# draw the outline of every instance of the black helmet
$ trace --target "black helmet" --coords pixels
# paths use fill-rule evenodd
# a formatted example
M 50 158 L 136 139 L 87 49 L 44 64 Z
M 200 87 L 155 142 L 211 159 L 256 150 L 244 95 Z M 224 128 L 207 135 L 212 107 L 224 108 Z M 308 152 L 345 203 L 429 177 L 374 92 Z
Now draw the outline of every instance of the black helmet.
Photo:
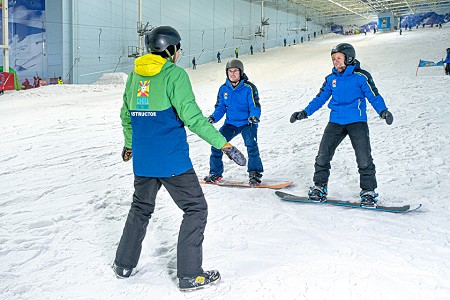
M 244 68 L 243 64 L 240 60 L 234 59 L 232 60 L 227 62 L 226 67 L 226 72 L 228 72 L 228 69 L 231 68 L 238 68 L 240 71 L 241 78 L 244 72 Z
M 450 52 L 450 48 L 447 48 L 446 51 L 449 52 Z
M 345 56 L 345 62 L 344 60 L 345 65 L 350 65 L 354 64 L 355 57 L 356 55 L 354 47 L 350 44 L 346 43 L 341 43 L 334 47 L 331 52 L 331 55 L 338 52 L 343 53 Z
M 177 46 L 177 50 L 179 49 L 179 45 L 181 38 L 178 32 L 173 28 L 169 26 L 161 26 L 154 28 L 145 34 L 145 44 L 148 52 L 151 53 L 159 52 L 164 52 L 170 45 Z M 174 49 L 168 49 L 172 56 L 175 52 Z

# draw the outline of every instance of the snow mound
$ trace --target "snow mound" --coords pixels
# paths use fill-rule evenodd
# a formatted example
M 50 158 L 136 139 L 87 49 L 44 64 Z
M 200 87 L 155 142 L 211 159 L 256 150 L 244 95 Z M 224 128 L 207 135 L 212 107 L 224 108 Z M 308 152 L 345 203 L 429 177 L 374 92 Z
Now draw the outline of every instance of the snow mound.
M 100 78 L 95 82 L 93 83 L 96 85 L 102 85 L 121 84 L 125 84 L 127 79 L 128 74 L 121 72 L 117 72 L 119 73 L 107 73 L 103 74 L 101 78 Z

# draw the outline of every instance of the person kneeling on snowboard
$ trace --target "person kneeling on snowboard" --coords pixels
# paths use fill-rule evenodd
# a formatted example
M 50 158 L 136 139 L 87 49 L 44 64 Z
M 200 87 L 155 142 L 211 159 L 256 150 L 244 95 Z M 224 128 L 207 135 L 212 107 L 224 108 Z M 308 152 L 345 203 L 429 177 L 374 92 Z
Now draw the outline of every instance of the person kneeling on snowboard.
M 217 270 L 207 271 L 202 270 L 202 246 L 207 218 L 207 203 L 190 159 L 185 126 L 216 148 L 224 152 L 240 165 L 246 165 L 246 158 L 220 134 L 202 113 L 195 100 L 189 78 L 185 70 L 175 64 L 180 54 L 180 37 L 178 32 L 170 26 L 161 26 L 153 29 L 145 35 L 145 43 L 149 53 L 136 59 L 134 71 L 129 74 L 124 94 L 121 115 L 125 144 L 122 153 L 123 161 L 129 161 L 133 156 L 134 190 L 131 206 L 116 253 L 113 268 L 117 277 L 126 278 L 132 275 L 133 268 L 137 266 L 148 224 L 155 208 L 155 200 L 160 187 L 164 186 L 178 206 L 184 213 L 179 232 L 177 248 L 177 274 L 180 290 L 193 290 L 219 281 L 221 277 Z
M 209 117 L 210 123 L 217 123 L 226 113 L 226 118 L 224 124 L 219 131 L 229 142 L 237 135 L 241 134 L 248 152 L 248 163 L 249 183 L 254 186 L 261 183 L 263 168 L 259 152 L 257 140 L 258 123 L 260 122 L 261 108 L 259 100 L 259 95 L 256 86 L 249 81 L 247 76 L 244 72 L 244 68 L 243 64 L 240 60 L 234 59 L 226 63 L 226 82 L 219 89 L 214 112 Z M 210 174 L 203 179 L 208 183 L 213 183 L 221 180 L 224 169 L 222 158 L 222 152 L 212 146 L 210 160 Z
M 328 106 L 331 110 L 329 122 L 325 129 L 315 161 L 314 186 L 310 188 L 308 195 L 311 200 L 320 201 L 326 201 L 328 181 L 331 167 L 330 163 L 337 147 L 348 134 L 355 153 L 360 176 L 360 197 L 362 206 L 376 206 L 377 196 L 375 189 L 377 185 L 375 174 L 375 166 L 372 159 L 366 109 L 366 98 L 379 115 L 390 126 L 393 121 L 393 116 L 386 106 L 383 98 L 378 92 L 370 73 L 360 68 L 360 63 L 355 57 L 355 49 L 349 43 L 341 43 L 332 49 L 331 56 L 334 67 L 331 74 L 327 76 L 318 94 L 308 105 L 304 110 L 293 113 L 290 119 L 290 123 L 307 118 L 319 109 L 330 99 Z

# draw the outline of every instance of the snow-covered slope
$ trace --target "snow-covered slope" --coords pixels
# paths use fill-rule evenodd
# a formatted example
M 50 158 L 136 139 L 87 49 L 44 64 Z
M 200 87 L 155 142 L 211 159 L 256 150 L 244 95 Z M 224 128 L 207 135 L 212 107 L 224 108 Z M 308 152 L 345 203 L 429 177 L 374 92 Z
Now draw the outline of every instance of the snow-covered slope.
M 204 269 L 217 268 L 222 274 L 222 282 L 216 286 L 192 293 L 182 294 L 176 286 L 176 241 L 182 214 L 163 188 L 158 195 L 157 208 L 150 223 L 136 275 L 126 280 L 117 280 L 110 268 L 131 201 L 133 178 L 131 163 L 122 163 L 120 156 L 123 140 L 119 116 L 124 84 L 58 85 L 17 92 L 8 91 L 0 100 L 0 127 L 2 142 L 0 164 L 0 293 L 3 299 L 411 299 L 450 299 L 450 205 L 447 194 L 450 189 L 449 106 L 450 76 L 444 76 L 442 68 L 424 68 L 415 76 L 418 59 L 437 61 L 444 57 L 450 36 L 450 25 L 442 29 L 428 28 L 398 33 L 322 38 L 306 43 L 242 57 L 247 75 L 259 89 L 263 111 L 259 134 L 260 150 L 265 170 L 264 179 L 291 179 L 296 183 L 285 191 L 305 194 L 312 180 L 314 160 L 329 112 L 325 106 L 311 117 L 294 124 L 289 123 L 290 114 L 305 107 L 316 94 L 332 66 L 329 54 L 333 45 L 347 41 L 354 45 L 362 67 L 370 72 L 394 117 L 394 124 L 389 126 L 369 107 L 369 122 L 373 155 L 377 169 L 379 200 L 386 205 L 420 202 L 424 205 L 420 212 L 402 215 L 282 202 L 269 190 L 240 189 L 205 186 L 204 191 L 210 207 L 204 245 Z M 353 150 L 348 139 L 339 147 L 333 160 L 329 188 L 329 197 L 355 199 L 359 192 L 359 177 Z M 213 111 L 217 91 L 225 77 L 225 62 L 202 65 L 189 72 L 198 102 L 206 116 Z M 210 145 L 189 132 L 192 159 L 199 177 L 208 174 Z M 226 160 L 224 177 L 246 179 L 246 169 Z M 238 136 L 232 143 L 244 151 L 242 139 Z

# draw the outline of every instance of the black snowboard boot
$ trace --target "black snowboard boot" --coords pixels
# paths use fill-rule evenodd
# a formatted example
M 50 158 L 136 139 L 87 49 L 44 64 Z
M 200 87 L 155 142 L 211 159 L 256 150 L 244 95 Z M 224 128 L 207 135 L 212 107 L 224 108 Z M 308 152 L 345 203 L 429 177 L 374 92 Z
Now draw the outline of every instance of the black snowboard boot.
M 377 205 L 377 199 L 378 194 L 373 191 L 363 190 L 360 192 L 360 196 L 361 206 L 368 207 L 376 207 Z
M 326 201 L 327 193 L 327 184 L 324 184 L 320 185 L 316 185 L 312 187 L 310 187 L 310 189 L 308 193 L 309 199 L 313 201 L 323 202 Z
M 249 183 L 250 185 L 254 185 L 261 184 L 262 180 L 261 179 L 263 175 L 260 173 L 256 171 L 250 171 L 249 174 Z
M 118 266 L 114 263 L 113 263 L 112 267 L 115 273 L 117 278 L 121 279 L 130 277 L 131 274 L 133 270 L 133 268 L 126 268 Z
M 370 207 L 377 207 L 377 200 L 378 194 L 373 191 L 368 191 L 362 190 L 360 194 L 359 192 L 359 196 L 361 197 L 361 206 Z
M 190 291 L 206 287 L 219 282 L 221 278 L 220 273 L 216 270 L 210 270 L 212 271 L 207 271 L 197 276 L 179 278 L 179 289 L 182 291 Z
M 216 182 L 221 180 L 223 176 L 219 175 L 210 174 L 204 178 L 204 181 L 208 183 L 216 183 Z

